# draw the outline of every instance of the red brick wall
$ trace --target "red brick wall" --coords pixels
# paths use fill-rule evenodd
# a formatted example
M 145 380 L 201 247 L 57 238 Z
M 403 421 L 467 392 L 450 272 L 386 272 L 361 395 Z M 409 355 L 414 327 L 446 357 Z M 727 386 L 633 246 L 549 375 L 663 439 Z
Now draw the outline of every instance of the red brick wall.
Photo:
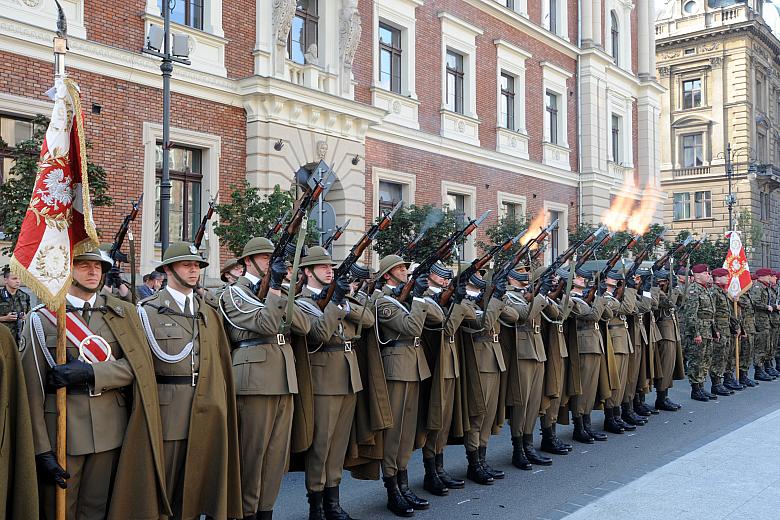
M 483 148 L 494 150 L 496 146 L 497 80 L 496 46 L 493 42 L 497 39 L 505 40 L 531 53 L 533 57 L 526 61 L 526 125 L 530 134 L 529 153 L 531 159 L 540 163 L 543 156 L 543 80 L 541 62 L 546 60 L 576 75 L 576 61 L 533 38 L 517 28 L 503 23 L 476 8 L 458 0 L 430 0 L 416 10 L 416 92 L 420 101 L 419 120 L 421 131 L 439 135 L 441 122 L 441 22 L 437 15 L 440 11 L 445 11 L 483 29 L 485 34 L 476 38 L 477 50 L 477 113 L 481 122 L 479 136 Z M 361 15 L 364 21 L 361 42 L 355 57 L 356 100 L 371 104 L 370 86 L 372 82 L 373 68 L 373 1 L 365 0 L 359 3 Z M 571 169 L 577 171 L 577 148 L 576 77 L 572 77 L 567 83 L 568 120 L 567 125 Z M 577 35 L 576 4 L 570 11 L 570 36 L 575 43 Z M 529 0 L 529 11 L 539 7 Z
M 471 163 L 373 139 L 366 139 L 366 222 L 373 222 L 373 187 L 371 171 L 375 167 L 386 168 L 416 175 L 415 203 L 419 205 L 428 203 L 441 206 L 441 180 L 476 186 L 476 197 L 477 215 L 488 209 L 494 210 L 490 219 L 483 229 L 497 222 L 497 191 L 526 196 L 527 211 L 534 215 L 542 211 L 545 200 L 561 203 L 569 205 L 569 225 L 572 230 L 576 224 L 577 212 L 577 187 L 563 186 L 557 183 Z M 480 231 L 479 238 L 484 238 L 484 234 Z M 431 172 L 442 172 L 438 176 Z
M 114 200 L 114 207 L 96 209 L 95 218 L 103 240 L 110 240 L 132 200 L 137 199 L 143 188 L 143 160 L 144 154 L 142 134 L 144 122 L 162 123 L 162 94 L 161 90 L 93 74 L 70 68 L 68 73 L 81 87 L 87 137 L 92 147 L 88 152 L 90 160 L 106 170 L 110 187 L 109 194 Z M 240 107 L 233 107 L 173 93 L 171 119 L 174 127 L 221 136 L 220 182 L 223 193 L 227 193 L 229 185 L 239 183 L 245 179 L 246 123 L 244 110 Z M 0 52 L 0 92 L 42 100 L 46 100 L 44 93 L 50 86 L 50 64 L 13 54 Z M 92 102 L 102 105 L 101 115 L 91 113 Z M 133 231 L 140 237 L 140 216 L 136 221 Z
M 631 10 L 630 19 L 630 26 L 631 36 L 630 40 L 631 44 L 631 69 L 634 74 L 638 74 L 638 17 L 637 8 Z M 650 30 L 655 30 L 651 26 Z
M 252 53 L 255 46 L 256 14 L 256 0 L 223 0 L 223 29 L 228 42 L 225 49 L 225 59 L 228 76 L 232 78 L 241 78 L 253 75 L 254 71 L 254 61 Z

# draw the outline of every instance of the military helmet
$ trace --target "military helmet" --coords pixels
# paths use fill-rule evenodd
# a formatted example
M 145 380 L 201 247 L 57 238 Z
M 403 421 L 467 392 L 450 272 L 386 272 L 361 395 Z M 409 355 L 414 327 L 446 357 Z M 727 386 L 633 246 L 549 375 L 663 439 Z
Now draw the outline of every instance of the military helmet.
M 173 242 L 164 253 L 162 263 L 156 267 L 155 271 L 164 272 L 164 266 L 171 265 L 176 262 L 185 261 L 196 261 L 200 263 L 200 269 L 204 268 L 209 265 L 199 253 L 194 244 L 187 242 Z
M 236 266 L 240 264 L 239 260 L 235 258 L 230 259 L 223 264 L 220 270 L 220 278 L 223 282 L 227 282 L 226 278 L 226 274 Z
M 477 273 L 473 273 L 468 280 L 468 284 L 473 286 L 483 291 L 487 286 L 487 282 L 478 276 L 477 277 Z
M 81 254 L 74 256 L 73 261 L 85 261 L 92 260 L 101 262 L 102 271 L 105 273 L 109 271 L 113 266 L 113 262 L 107 251 L 111 248 L 111 244 L 104 244 L 99 247 L 96 247 L 92 245 L 88 246 Z
M 529 282 L 529 276 L 527 272 L 520 272 L 514 269 L 513 269 L 508 272 L 508 277 L 515 280 L 519 282 Z
M 333 260 L 327 250 L 320 246 L 314 246 L 308 249 L 307 255 L 303 258 L 299 264 L 299 267 L 312 267 L 318 265 L 337 265 L 338 263 Z
M 396 267 L 402 265 L 406 265 L 407 267 L 411 264 L 405 261 L 401 256 L 392 254 L 384 257 L 380 260 L 377 273 L 377 278 L 381 278 L 391 270 Z
M 247 257 L 258 254 L 272 254 L 275 248 L 274 244 L 268 239 L 264 237 L 253 237 L 244 247 L 240 259 L 244 259 Z
M 431 269 L 431 273 L 435 274 L 440 277 L 444 279 L 452 279 L 454 275 L 453 270 L 445 266 L 439 261 L 438 261 L 432 265 Z

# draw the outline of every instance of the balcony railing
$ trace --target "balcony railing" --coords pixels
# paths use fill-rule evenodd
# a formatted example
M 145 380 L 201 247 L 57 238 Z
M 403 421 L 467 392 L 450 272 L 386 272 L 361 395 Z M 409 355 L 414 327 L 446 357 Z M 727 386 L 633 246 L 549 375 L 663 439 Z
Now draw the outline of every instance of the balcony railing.
M 695 176 L 708 175 L 710 172 L 710 166 L 701 166 L 699 167 L 694 167 L 679 169 L 675 169 L 673 175 L 675 178 Z

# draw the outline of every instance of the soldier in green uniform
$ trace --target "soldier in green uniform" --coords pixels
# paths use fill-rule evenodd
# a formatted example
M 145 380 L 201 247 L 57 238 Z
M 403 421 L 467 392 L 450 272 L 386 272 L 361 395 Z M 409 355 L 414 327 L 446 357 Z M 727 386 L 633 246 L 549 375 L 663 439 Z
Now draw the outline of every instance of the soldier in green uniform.
M 506 294 L 506 304 L 517 312 L 518 320 L 513 323 L 501 321 L 501 340 L 508 355 L 507 363 L 508 367 L 507 400 L 506 404 L 511 410 L 510 421 L 513 449 L 512 464 L 521 469 L 528 470 L 532 469 L 532 464 L 543 465 L 552 465 L 552 459 L 539 453 L 534 447 L 533 432 L 540 410 L 544 380 L 544 364 L 547 359 L 541 332 L 541 314 L 550 302 L 544 293 L 535 295 L 528 290 L 529 274 L 511 270 L 508 277 L 510 289 Z
M 353 300 L 346 300 L 351 288 L 345 276 L 334 280 L 334 262 L 326 249 L 316 246 L 310 248 L 301 263 L 306 282 L 296 300 L 296 304 L 308 315 L 311 327 L 307 336 L 314 397 L 314 431 L 312 444 L 306 454 L 305 481 L 310 507 L 309 520 L 336 519 L 345 520 L 349 518 L 340 505 L 339 488 L 357 400 L 357 393 L 363 390 L 355 349 L 358 345 L 356 335 L 359 324 L 366 329 L 373 327 L 375 319 L 372 312 L 364 312 L 363 307 Z M 322 311 L 319 303 L 326 295 L 331 284 L 335 284 L 333 295 Z
M 30 299 L 29 295 L 20 289 L 21 281 L 18 275 L 11 273 L 7 267 L 3 272 L 4 283 L 4 287 L 0 288 L 0 323 L 8 327 L 17 343 L 19 342 L 21 331 L 23 327 L 25 316 L 30 310 Z
M 739 310 L 740 333 L 739 340 L 739 383 L 748 387 L 755 387 L 760 384 L 749 377 L 749 371 L 753 364 L 753 346 L 755 342 L 756 329 L 755 327 L 754 310 L 748 292 L 744 292 L 740 297 L 738 302 Z
M 430 508 L 429 501 L 420 498 L 409 488 L 407 466 L 413 451 L 417 426 L 420 383 L 432 376 L 420 340 L 428 311 L 429 303 L 422 297 L 428 288 L 427 278 L 407 281 L 408 263 L 398 255 L 388 255 L 380 260 L 377 275 L 382 292 L 375 300 L 377 336 L 379 342 L 393 417 L 393 426 L 385 431 L 382 470 L 384 484 L 387 490 L 387 508 L 398 516 L 411 516 L 417 510 Z M 402 302 L 397 299 L 406 283 L 414 283 L 411 302 Z
M 691 399 L 705 402 L 711 399 L 718 399 L 715 395 L 705 392 L 703 387 L 711 362 L 712 344 L 714 333 L 715 303 L 708 287 L 711 281 L 708 265 L 704 264 L 697 264 L 691 269 L 693 281 L 689 286 L 683 309 L 685 324 L 685 343 L 686 372 L 691 385 Z
M 465 283 L 460 283 L 453 294 L 452 302 L 445 308 L 440 307 L 438 303 L 442 292 L 449 284 L 454 275 L 452 270 L 438 262 L 433 265 L 428 277 L 429 287 L 425 294 L 425 298 L 429 303 L 429 311 L 425 329 L 423 340 L 430 340 L 428 359 L 435 362 L 429 364 L 432 371 L 432 381 L 428 403 L 428 417 L 421 417 L 427 430 L 426 440 L 423 448 L 423 461 L 425 470 L 424 489 L 435 495 L 440 496 L 448 494 L 449 489 L 459 489 L 465 487 L 465 482 L 450 475 L 443 467 L 443 457 L 451 427 L 455 403 L 455 391 L 460 379 L 460 364 L 455 335 L 464 318 L 474 319 L 472 308 L 462 303 L 466 293 Z M 434 319 L 441 314 L 442 320 Z M 439 427 L 433 429 L 434 421 Z
M 769 287 L 771 280 L 772 269 L 761 268 L 756 271 L 756 278 L 748 294 L 754 310 L 754 319 L 756 331 L 754 344 L 753 360 L 755 364 L 755 378 L 759 381 L 772 381 L 776 378 L 766 370 L 766 365 L 769 360 L 771 328 L 771 313 L 776 311 L 770 300 Z
M 587 287 L 594 274 L 590 271 L 580 268 L 576 272 L 571 293 L 571 299 L 573 306 L 571 315 L 577 343 L 582 393 L 571 398 L 570 406 L 574 428 L 573 437 L 576 441 L 589 444 L 595 441 L 607 441 L 607 434 L 592 430 L 591 413 L 597 398 L 601 357 L 606 353 L 599 325 L 599 321 L 612 319 L 613 314 L 607 305 L 606 299 L 601 295 L 589 295 L 591 291 L 599 292 L 596 286 Z
M 48 519 L 55 519 L 55 486 L 67 488 L 66 515 L 67 520 L 97 520 L 125 518 L 130 507 L 138 518 L 152 518 L 168 513 L 169 507 L 164 491 L 161 438 L 158 398 L 154 383 L 154 369 L 135 310 L 132 306 L 114 297 L 100 292 L 101 281 L 113 264 L 106 253 L 97 248 L 92 248 L 73 258 L 72 281 L 66 299 L 67 329 L 72 332 L 67 344 L 68 363 L 55 365 L 57 334 L 57 314 L 41 306 L 32 310 L 25 326 L 21 344 L 21 355 L 30 408 L 43 516 Z M 55 437 L 57 417 L 56 388 L 67 387 L 67 472 L 57 462 Z M 131 394 L 133 398 L 131 407 L 127 398 Z
M 486 461 L 487 446 L 494 427 L 497 422 L 496 416 L 503 404 L 499 403 L 501 379 L 506 367 L 499 339 L 500 324 L 499 319 L 509 323 L 516 322 L 518 318 L 517 312 L 505 303 L 506 279 L 496 281 L 494 289 L 488 302 L 482 301 L 487 284 L 477 272 L 468 277 L 465 304 L 472 308 L 475 319 L 464 319 L 460 329 L 462 337 L 464 356 L 464 366 L 469 373 L 476 377 L 467 378 L 468 387 L 467 392 L 475 399 L 481 396 L 480 411 L 469 410 L 469 429 L 464 438 L 468 464 L 467 478 L 479 484 L 490 485 L 497 479 L 502 479 L 506 476 L 503 471 L 493 469 Z M 480 308 L 479 301 L 484 309 Z
M 780 363 L 773 367 L 772 362 L 779 359 L 778 354 L 777 345 L 780 338 L 780 289 L 777 283 L 778 279 L 776 271 L 772 271 L 770 276 L 769 295 L 769 302 L 774 308 L 770 315 L 771 334 L 768 348 L 769 350 L 764 370 L 774 377 L 780 377 Z
M 726 292 L 729 274 L 725 268 L 717 268 L 712 271 L 714 283 L 712 290 L 716 305 L 715 320 L 717 335 L 713 345 L 712 363 L 710 369 L 710 377 L 712 384 L 712 393 L 723 396 L 732 395 L 736 389 L 742 391 L 743 387 L 734 381 L 728 380 L 729 386 L 725 385 L 728 361 L 734 357 L 734 346 L 732 342 L 732 335 L 738 332 L 738 326 L 732 301 Z
M 275 244 L 262 236 L 250 240 L 244 247 L 241 258 L 246 266 L 246 273 L 222 292 L 219 303 L 232 344 L 232 362 L 237 404 L 241 465 L 241 484 L 244 519 L 270 519 L 290 454 L 294 396 L 300 391 L 296 365 L 308 365 L 308 359 L 297 359 L 292 347 L 290 334 L 285 332 L 281 326 L 287 320 L 293 332 L 305 336 L 310 330 L 309 320 L 299 308 L 293 306 L 293 315 L 288 318 L 286 309 L 288 301 L 281 291 L 287 269 L 283 258 L 279 257 L 269 266 Z M 270 287 L 264 302 L 256 297 L 263 275 L 270 268 Z
M 241 517 L 240 474 L 235 396 L 228 339 L 219 313 L 195 292 L 202 269 L 208 266 L 192 243 L 178 242 L 169 246 L 157 271 L 167 275 L 167 286 L 140 302 L 137 308 L 153 358 L 159 398 L 164 450 L 166 489 L 175 519 L 194 517 L 205 513 L 213 518 Z M 196 470 L 205 460 L 209 460 L 207 472 Z

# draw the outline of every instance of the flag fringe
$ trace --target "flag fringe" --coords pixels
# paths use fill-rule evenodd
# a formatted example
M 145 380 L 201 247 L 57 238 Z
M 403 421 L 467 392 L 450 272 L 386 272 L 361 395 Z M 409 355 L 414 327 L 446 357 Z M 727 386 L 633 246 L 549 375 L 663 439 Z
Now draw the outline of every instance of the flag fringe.
M 68 279 L 57 294 L 52 295 L 47 287 L 18 261 L 16 257 L 12 257 L 9 264 L 11 271 L 17 275 L 25 286 L 29 288 L 44 305 L 51 309 L 55 309 L 63 302 L 68 291 L 71 285 L 72 278 L 68 275 Z

